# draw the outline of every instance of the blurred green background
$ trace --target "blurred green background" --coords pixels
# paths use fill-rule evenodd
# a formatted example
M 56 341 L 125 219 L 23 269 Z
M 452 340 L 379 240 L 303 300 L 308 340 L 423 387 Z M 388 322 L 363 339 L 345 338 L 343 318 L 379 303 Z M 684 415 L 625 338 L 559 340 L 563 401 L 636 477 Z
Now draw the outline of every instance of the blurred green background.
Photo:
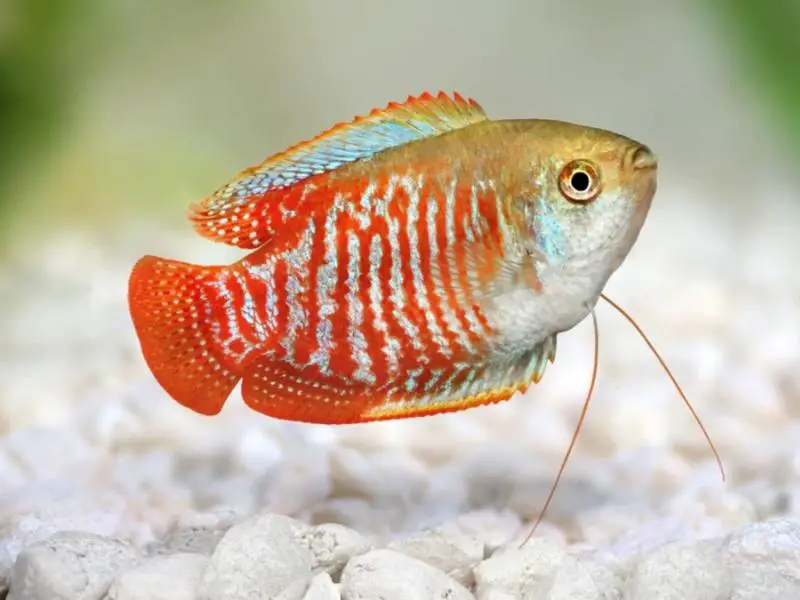
M 8 249 L 34 236 L 44 244 L 50 231 L 61 229 L 109 232 L 134 222 L 187 229 L 182 220 L 188 203 L 211 191 L 239 169 L 337 122 L 423 90 L 455 89 L 477 98 L 493 117 L 548 117 L 582 122 L 623 132 L 651 144 L 662 160 L 662 177 L 679 177 L 707 190 L 707 201 L 759 195 L 762 179 L 796 177 L 794 165 L 800 156 L 800 0 L 718 0 L 658 2 L 635 0 L 458 0 L 382 2 L 363 0 L 170 0 L 3 0 L 0 4 L 0 224 Z

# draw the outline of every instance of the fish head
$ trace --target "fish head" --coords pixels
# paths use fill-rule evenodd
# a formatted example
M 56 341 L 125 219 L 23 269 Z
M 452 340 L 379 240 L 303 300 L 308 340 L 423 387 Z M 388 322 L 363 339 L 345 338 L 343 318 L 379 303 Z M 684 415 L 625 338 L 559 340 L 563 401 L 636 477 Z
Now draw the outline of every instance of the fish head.
M 645 144 L 612 132 L 563 122 L 534 120 L 526 122 L 519 142 L 511 150 L 514 154 L 517 190 L 514 194 L 518 227 L 525 252 L 534 258 L 540 287 L 539 297 L 535 299 L 535 312 L 548 322 L 547 333 L 569 329 L 586 316 L 595 305 L 610 276 L 618 269 L 631 250 L 647 217 L 656 188 L 657 158 Z
M 632 248 L 646 219 L 656 188 L 657 158 L 647 146 L 624 136 L 604 130 L 554 121 L 534 121 L 524 136 L 530 149 L 524 159 L 529 163 L 523 170 L 527 192 L 518 196 L 519 208 L 523 216 L 525 242 L 552 268 L 571 271 L 589 268 L 607 279 L 621 264 Z

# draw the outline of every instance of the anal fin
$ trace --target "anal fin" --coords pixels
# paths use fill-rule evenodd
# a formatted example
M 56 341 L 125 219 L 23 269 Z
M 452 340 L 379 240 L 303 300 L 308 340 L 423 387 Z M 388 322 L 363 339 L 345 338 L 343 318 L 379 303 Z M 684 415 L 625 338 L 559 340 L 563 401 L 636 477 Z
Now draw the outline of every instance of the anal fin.
M 517 357 L 489 362 L 483 364 L 455 363 L 441 373 L 434 385 L 424 385 L 417 389 L 401 391 L 385 398 L 383 402 L 372 407 L 361 417 L 367 420 L 380 420 L 423 416 L 458 411 L 508 400 L 517 392 L 525 392 L 532 383 L 537 383 L 542 379 L 548 362 L 554 362 L 557 336 L 553 335 L 529 351 Z
M 250 365 L 243 378 L 242 395 L 245 404 L 258 413 L 283 420 L 322 424 L 341 424 L 362 422 L 361 414 L 370 406 L 376 396 L 376 391 L 363 384 L 349 383 L 341 379 L 323 375 L 313 366 L 303 368 L 291 366 L 286 363 L 265 358 Z
M 437 369 L 410 371 L 403 379 L 384 386 L 373 386 L 320 375 L 314 367 L 300 368 L 264 359 L 250 366 L 243 379 L 242 394 L 245 403 L 253 410 L 278 419 L 325 424 L 342 424 L 417 417 L 457 411 L 508 400 L 516 393 L 526 391 L 530 384 L 541 380 L 548 361 L 552 362 L 555 355 L 555 336 L 551 336 L 526 354 L 510 360 L 477 364 L 467 363 L 452 363 Z

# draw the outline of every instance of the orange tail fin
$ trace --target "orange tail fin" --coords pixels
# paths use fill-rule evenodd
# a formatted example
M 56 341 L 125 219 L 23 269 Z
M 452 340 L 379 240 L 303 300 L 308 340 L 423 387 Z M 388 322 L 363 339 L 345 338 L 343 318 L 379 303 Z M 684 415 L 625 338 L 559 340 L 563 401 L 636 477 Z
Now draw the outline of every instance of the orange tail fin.
M 211 337 L 211 318 L 225 307 L 203 294 L 203 284 L 211 279 L 220 268 L 199 266 L 146 255 L 136 263 L 130 275 L 128 296 L 130 313 L 145 361 L 160 385 L 180 404 L 204 415 L 217 414 L 241 377 L 223 363 Z

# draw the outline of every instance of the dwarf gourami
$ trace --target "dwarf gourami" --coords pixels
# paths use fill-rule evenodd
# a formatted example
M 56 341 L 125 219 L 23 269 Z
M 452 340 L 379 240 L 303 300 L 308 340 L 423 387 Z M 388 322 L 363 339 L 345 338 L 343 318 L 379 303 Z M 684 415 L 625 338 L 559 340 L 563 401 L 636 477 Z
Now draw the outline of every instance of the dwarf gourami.
M 230 265 L 203 266 L 148 255 L 135 264 L 129 280 L 129 308 L 145 361 L 162 388 L 179 403 L 204 415 L 216 415 L 239 382 L 243 401 L 255 411 L 280 419 L 313 423 L 340 424 L 433 415 L 507 400 L 541 379 L 547 364 L 555 359 L 557 337 L 591 315 L 608 280 L 628 255 L 647 217 L 656 188 L 657 158 L 647 146 L 627 137 L 601 129 L 559 121 L 535 119 L 491 120 L 476 101 L 455 95 L 425 93 L 338 125 L 243 171 L 189 210 L 196 231 L 206 238 L 250 251 Z

